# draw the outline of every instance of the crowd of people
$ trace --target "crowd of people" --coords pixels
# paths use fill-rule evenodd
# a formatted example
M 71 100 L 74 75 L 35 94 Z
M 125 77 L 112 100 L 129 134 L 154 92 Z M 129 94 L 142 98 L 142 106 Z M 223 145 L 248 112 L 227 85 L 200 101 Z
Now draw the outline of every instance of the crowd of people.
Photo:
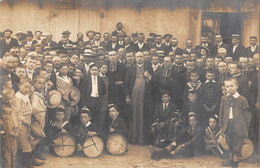
M 215 44 L 208 41 L 208 37 L 205 33 L 201 37 L 201 43 L 194 47 L 191 39 L 186 39 L 186 48 L 178 48 L 178 39 L 170 34 L 163 35 L 152 33 L 146 39 L 144 33 L 133 33 L 128 36 L 123 30 L 123 24 L 119 22 L 115 31 L 103 33 L 103 40 L 100 32 L 88 31 L 85 38 L 83 33 L 78 33 L 76 42 L 70 41 L 70 31 L 62 32 L 61 39 L 58 43 L 52 40 L 52 34 L 48 32 L 44 33 L 38 30 L 33 34 L 30 30 L 26 33 L 19 31 L 12 38 L 12 30 L 8 29 L 3 30 L 0 42 L 1 108 L 0 132 L 1 136 L 1 162 L 5 168 L 15 167 L 17 161 L 25 168 L 42 165 L 46 159 L 42 152 L 46 145 L 50 151 L 56 142 L 57 134 L 68 134 L 76 138 L 77 150 L 82 150 L 82 143 L 87 136 L 98 135 L 105 141 L 110 134 L 119 133 L 127 139 L 129 143 L 143 145 L 150 145 L 152 158 L 157 160 L 165 156 L 196 156 L 207 152 L 221 155 L 226 160 L 222 165 L 237 167 L 245 138 L 250 139 L 253 143 L 257 143 L 258 117 L 257 112 L 259 105 L 257 100 L 258 90 L 259 51 L 256 35 L 249 38 L 250 46 L 244 47 L 240 42 L 240 34 L 232 34 L 232 45 L 225 44 L 220 33 L 215 36 Z M 219 138 L 224 136 L 228 146 L 227 153 L 220 149 Z

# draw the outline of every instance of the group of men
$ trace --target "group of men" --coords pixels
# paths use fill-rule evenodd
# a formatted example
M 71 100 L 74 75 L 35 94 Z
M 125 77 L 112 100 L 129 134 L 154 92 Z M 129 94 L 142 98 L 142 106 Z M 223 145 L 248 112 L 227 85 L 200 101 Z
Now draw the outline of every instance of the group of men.
M 12 36 L 12 30 L 8 29 L 3 30 L 3 36 L 0 41 L 1 77 L 7 76 L 11 78 L 13 90 L 18 91 L 19 75 L 19 67 L 24 67 L 25 71 L 25 76 L 32 80 L 37 69 L 45 68 L 48 80 L 53 83 L 52 89 L 56 89 L 56 79 L 59 74 L 60 64 L 65 63 L 69 65 L 70 72 L 74 72 L 73 69 L 80 68 L 84 78 L 89 73 L 89 69 L 93 63 L 101 66 L 105 63 L 108 68 L 107 76 L 108 80 L 107 92 L 108 94 L 108 103 L 116 104 L 119 108 L 122 116 L 125 119 L 130 130 L 130 142 L 140 144 L 150 144 L 153 138 L 150 131 L 150 127 L 153 122 L 154 109 L 154 105 L 161 102 L 161 91 L 167 90 L 171 98 L 176 103 L 178 111 L 182 112 L 187 101 L 187 96 L 189 89 L 188 83 L 192 85 L 199 81 L 191 81 L 191 73 L 197 73 L 202 84 L 198 96 L 203 105 L 205 113 L 213 113 L 218 115 L 218 110 L 222 93 L 221 87 L 227 77 L 234 77 L 238 80 L 240 94 L 247 98 L 251 109 L 252 117 L 249 133 L 249 137 L 256 143 L 256 134 L 258 127 L 257 116 L 257 108 L 259 108 L 257 98 L 258 88 L 259 54 L 259 48 L 256 35 L 249 38 L 250 46 L 244 47 L 241 43 L 239 34 L 232 34 L 232 45 L 225 44 L 221 35 L 217 34 L 215 37 L 215 44 L 209 41 L 207 35 L 202 35 L 200 44 L 194 47 L 191 39 L 187 39 L 185 49 L 178 46 L 178 39 L 170 34 L 160 35 L 161 34 L 150 33 L 147 39 L 143 33 L 132 33 L 130 37 L 123 30 L 123 25 L 119 22 L 116 30 L 111 33 L 107 32 L 103 34 L 103 40 L 100 32 L 91 31 L 87 31 L 85 39 L 83 33 L 78 33 L 76 42 L 70 41 L 70 31 L 63 31 L 60 42 L 56 42 L 52 40 L 52 35 L 50 32 L 44 33 L 38 30 L 33 34 L 31 30 L 26 33 L 19 31 L 15 34 L 16 38 Z M 213 75 L 212 79 L 209 83 L 210 76 L 207 75 Z M 81 101 L 77 105 L 82 108 Z M 6 57 L 9 53 L 13 56 Z M 198 121 L 202 124 L 206 121 Z M 71 74 L 71 78 L 75 74 Z

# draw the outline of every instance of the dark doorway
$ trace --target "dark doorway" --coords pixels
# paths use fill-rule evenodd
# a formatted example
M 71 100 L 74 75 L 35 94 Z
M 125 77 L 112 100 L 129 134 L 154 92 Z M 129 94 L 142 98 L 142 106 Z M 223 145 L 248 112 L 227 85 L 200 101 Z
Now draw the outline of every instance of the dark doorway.
M 223 39 L 224 42 L 230 45 L 232 44 L 231 42 L 231 38 L 230 38 L 232 34 L 239 34 L 241 37 L 242 21 L 242 14 L 238 13 L 220 13 L 219 20 L 219 33 L 222 35 Z
M 203 34 L 207 34 L 209 37 L 209 41 L 211 42 L 215 42 L 215 35 L 217 34 L 221 34 L 223 38 L 223 41 L 228 44 L 231 45 L 231 35 L 235 33 L 240 35 L 242 38 L 243 20 L 244 14 L 242 13 L 230 13 L 210 12 L 203 12 L 202 17 L 202 26 L 201 33 Z

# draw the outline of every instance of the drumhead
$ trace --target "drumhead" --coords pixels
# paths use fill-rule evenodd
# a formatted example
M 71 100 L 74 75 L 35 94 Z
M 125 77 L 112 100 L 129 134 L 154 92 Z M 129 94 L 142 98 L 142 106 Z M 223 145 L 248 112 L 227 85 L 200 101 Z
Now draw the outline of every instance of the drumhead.
M 115 134 L 111 134 L 108 138 L 106 144 L 107 149 L 110 154 L 115 155 L 120 155 L 126 152 L 128 145 L 128 143 L 124 136 L 118 133 L 113 133 Z
M 54 139 L 55 143 L 53 145 L 54 151 L 58 156 L 62 157 L 66 157 L 71 156 L 74 152 L 76 148 L 76 143 L 74 138 L 68 134 L 60 134 Z
M 95 135 L 96 136 L 88 136 L 85 141 L 83 145 L 83 153 L 87 156 L 92 158 L 99 157 L 102 153 L 104 149 L 104 145 L 103 141 L 100 137 Z

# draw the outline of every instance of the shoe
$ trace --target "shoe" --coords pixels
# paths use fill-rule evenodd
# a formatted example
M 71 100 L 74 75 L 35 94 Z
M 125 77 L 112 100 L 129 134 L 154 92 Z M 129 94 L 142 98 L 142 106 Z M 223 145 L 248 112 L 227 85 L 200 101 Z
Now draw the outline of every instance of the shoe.
M 41 160 L 46 161 L 47 159 L 43 154 L 39 153 L 38 153 L 34 156 L 38 159 Z
M 233 165 L 233 161 L 229 160 L 224 160 L 226 161 L 222 161 L 222 166 L 225 167 L 231 167 Z
M 41 166 L 45 164 L 44 162 L 40 162 L 35 159 L 33 159 L 33 165 L 36 166 Z
M 159 161 L 161 159 L 160 154 L 160 152 L 156 152 L 152 154 L 151 158 L 154 160 Z

